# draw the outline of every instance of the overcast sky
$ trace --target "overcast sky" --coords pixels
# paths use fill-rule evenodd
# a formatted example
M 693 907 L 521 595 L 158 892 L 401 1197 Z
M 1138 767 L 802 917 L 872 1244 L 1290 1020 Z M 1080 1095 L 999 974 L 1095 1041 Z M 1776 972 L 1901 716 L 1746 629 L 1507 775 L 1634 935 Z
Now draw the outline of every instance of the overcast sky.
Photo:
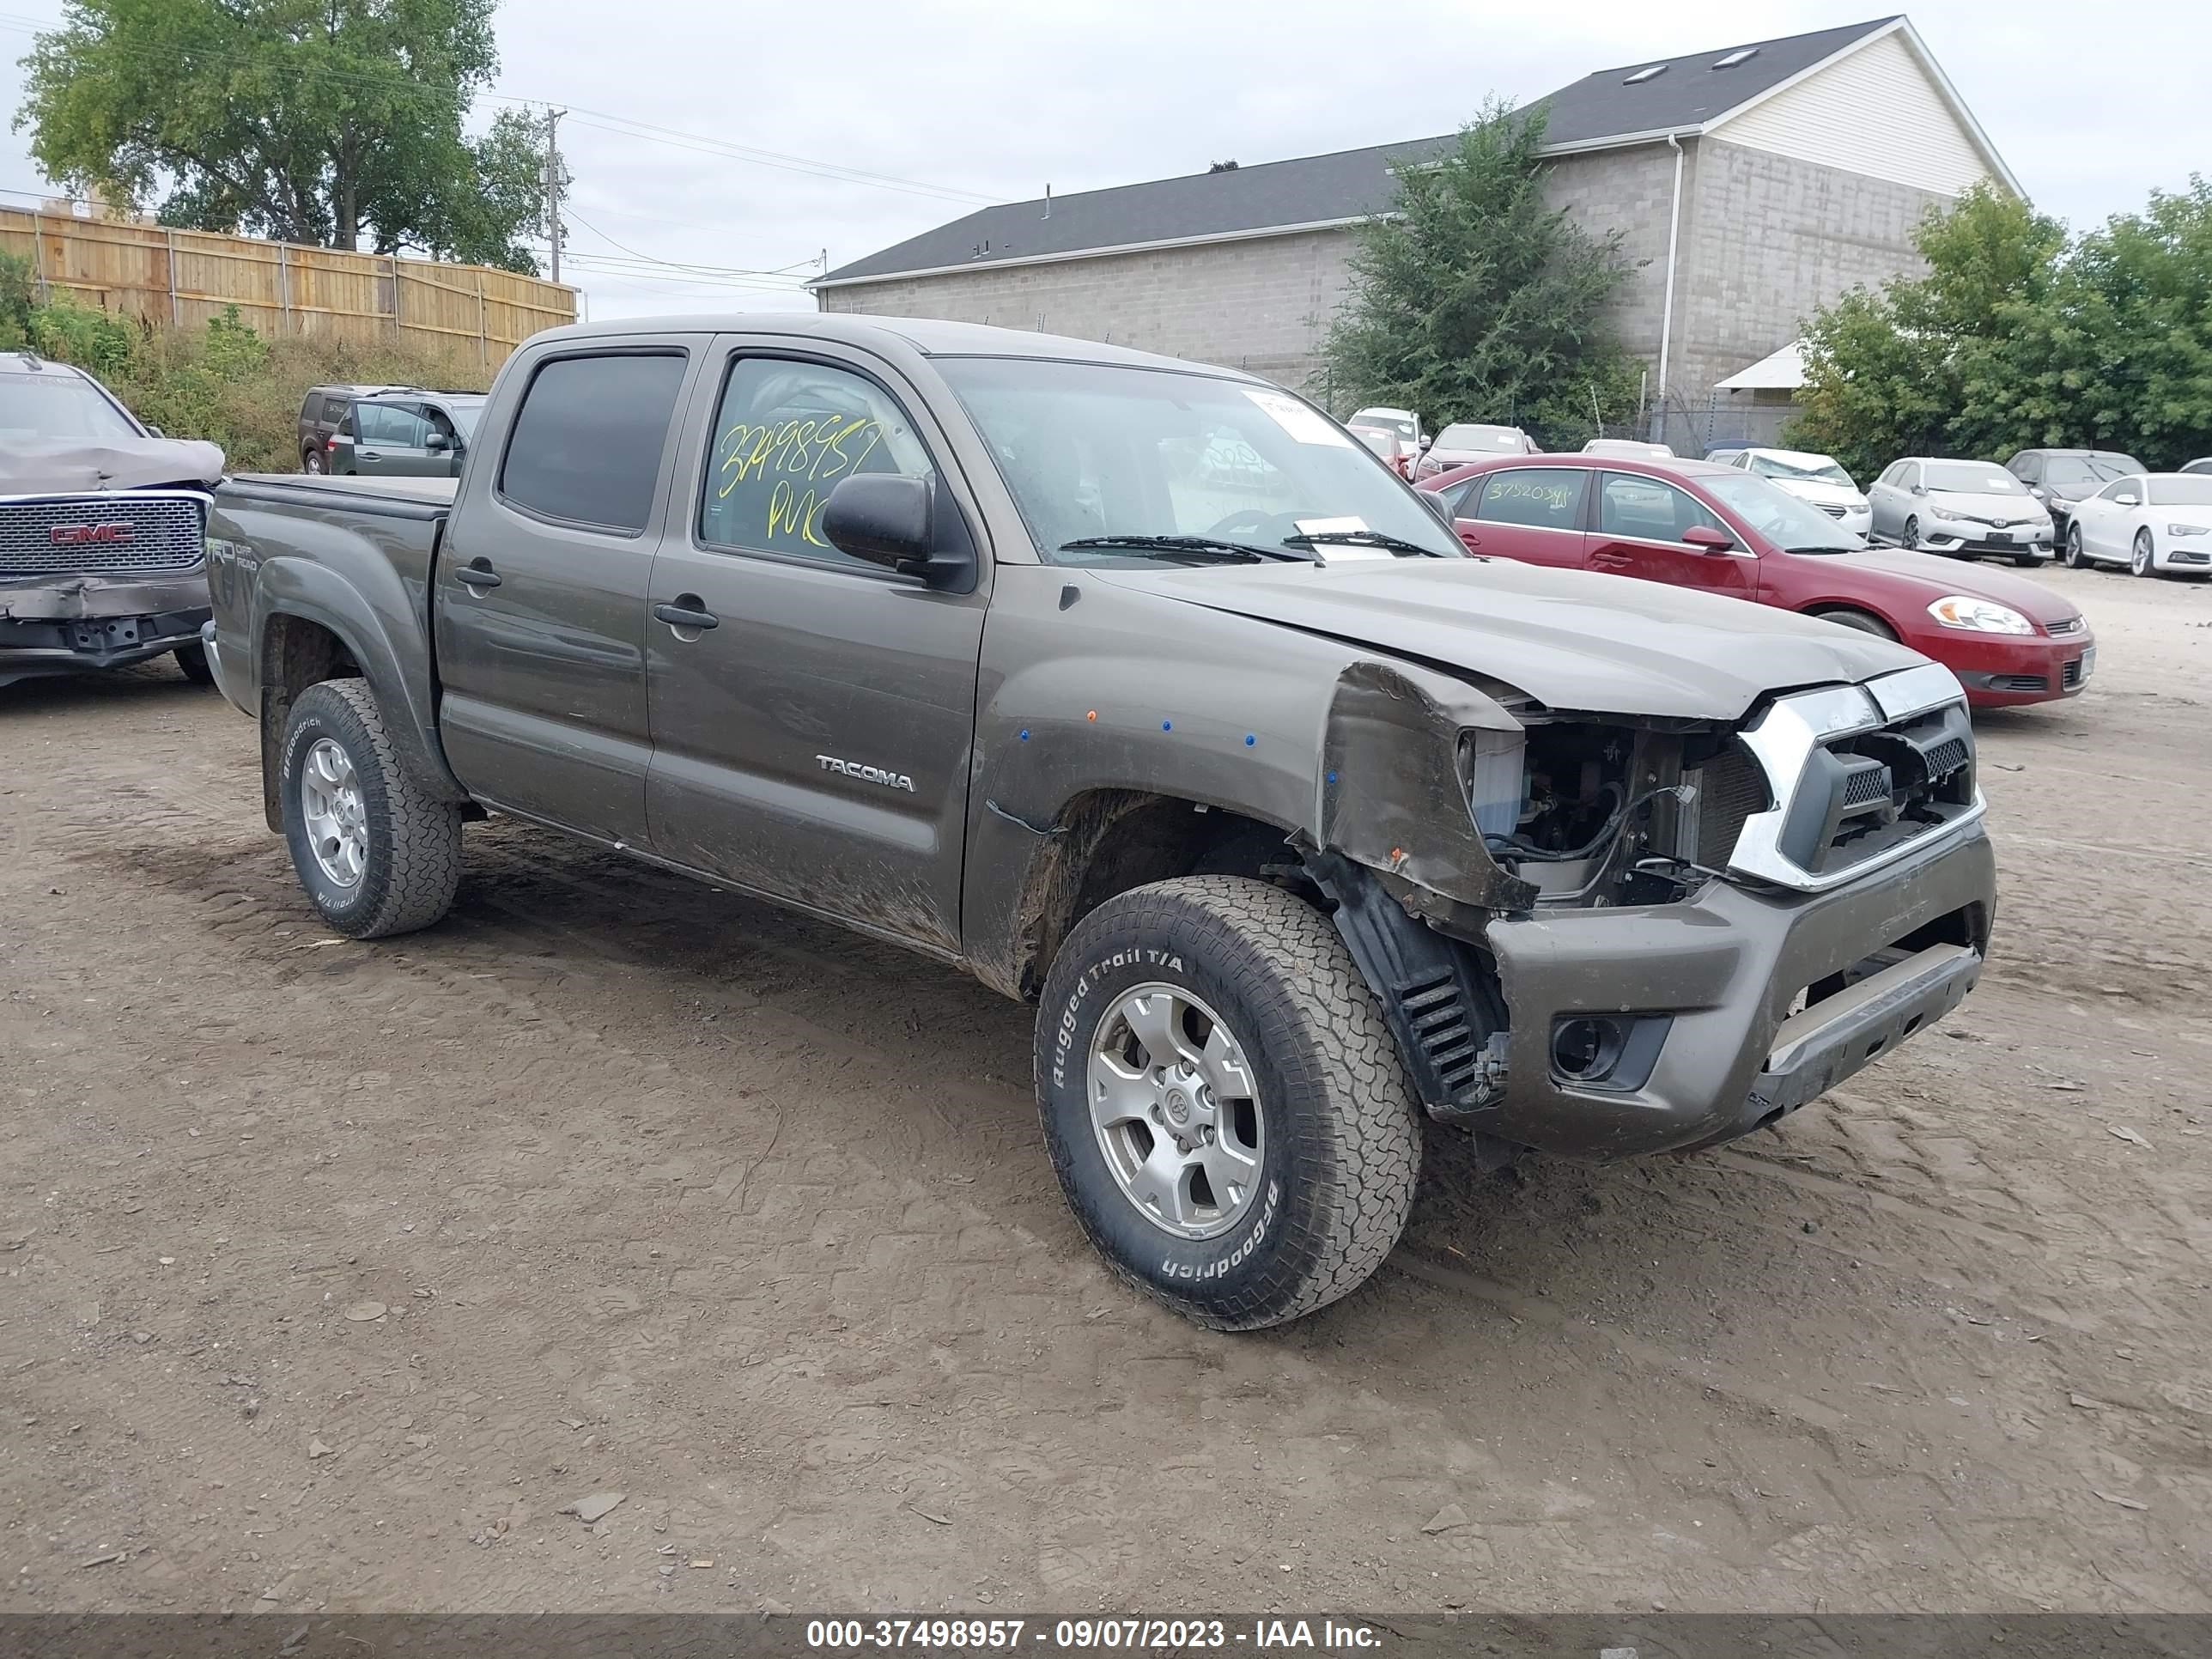
M 570 270 L 594 317 L 676 310 L 811 307 L 792 278 L 735 276 L 857 258 L 994 199 L 1018 199 L 1200 171 L 1216 159 L 1255 162 L 1449 131 L 1492 93 L 1522 102 L 1601 67 L 1860 21 L 1878 8 L 1781 1 L 1749 8 L 1702 0 L 1589 0 L 1571 8 L 1434 0 L 1390 7 L 1322 0 L 1059 0 L 1052 5 L 860 0 L 824 7 L 655 0 L 651 5 L 507 0 L 498 16 L 505 97 L 567 106 L 562 144 L 575 177 Z M 2038 205 L 2083 228 L 2212 166 L 2212 27 L 2202 0 L 1925 0 L 1908 15 Z M 0 100 L 17 106 L 29 22 L 58 18 L 59 0 L 0 0 Z M 1 198 L 19 204 L 42 185 L 21 135 L 0 133 Z M 896 189 L 798 168 L 800 162 L 908 181 Z M 794 158 L 779 167 L 738 149 Z M 686 273 L 647 260 L 713 268 Z

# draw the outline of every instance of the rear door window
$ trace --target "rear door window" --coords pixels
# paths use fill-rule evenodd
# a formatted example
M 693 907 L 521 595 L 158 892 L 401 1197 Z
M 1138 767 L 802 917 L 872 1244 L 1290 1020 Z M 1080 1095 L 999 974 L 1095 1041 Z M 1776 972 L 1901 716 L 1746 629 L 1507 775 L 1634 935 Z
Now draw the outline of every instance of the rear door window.
M 1479 494 L 1462 504 L 1462 515 L 1486 522 L 1571 531 L 1579 529 L 1583 501 L 1590 473 L 1581 468 L 1510 468 L 1484 475 Z
M 511 506 L 545 519 L 629 534 L 642 531 L 650 515 L 670 427 L 687 362 L 681 351 L 616 353 L 558 358 L 542 363 L 530 382 L 510 430 L 498 486 L 502 499 Z

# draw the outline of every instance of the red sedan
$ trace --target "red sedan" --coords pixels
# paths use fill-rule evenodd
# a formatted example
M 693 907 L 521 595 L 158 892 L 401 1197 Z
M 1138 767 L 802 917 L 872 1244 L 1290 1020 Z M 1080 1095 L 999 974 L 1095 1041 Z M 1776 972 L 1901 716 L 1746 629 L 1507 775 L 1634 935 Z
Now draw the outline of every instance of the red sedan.
M 2076 695 L 2093 672 L 2096 648 L 2084 618 L 2066 600 L 2030 580 L 1929 554 L 1867 548 L 1821 511 L 1753 474 L 1694 460 L 1654 462 L 1609 456 L 1548 455 L 1488 459 L 1421 481 L 1416 488 L 1442 498 L 1470 551 L 1537 563 L 1589 569 L 1705 590 L 1799 611 L 1898 640 L 1953 669 L 1978 708 L 2032 703 Z

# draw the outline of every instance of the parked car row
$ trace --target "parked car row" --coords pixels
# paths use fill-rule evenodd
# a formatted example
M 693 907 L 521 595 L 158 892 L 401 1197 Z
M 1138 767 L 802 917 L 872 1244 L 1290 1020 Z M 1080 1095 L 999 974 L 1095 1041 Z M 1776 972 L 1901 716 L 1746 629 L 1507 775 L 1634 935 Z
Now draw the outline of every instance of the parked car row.
M 1718 463 L 1587 453 L 1490 459 L 1423 479 L 1416 488 L 1434 496 L 1470 552 L 1540 564 L 1600 571 L 1711 592 L 1809 615 L 1906 644 L 1951 668 L 1978 708 L 2030 703 L 2075 694 L 2095 670 L 2095 640 L 2073 604 L 2040 585 L 2001 573 L 1966 568 L 1919 550 L 1870 548 L 1825 507 L 1747 467 Z

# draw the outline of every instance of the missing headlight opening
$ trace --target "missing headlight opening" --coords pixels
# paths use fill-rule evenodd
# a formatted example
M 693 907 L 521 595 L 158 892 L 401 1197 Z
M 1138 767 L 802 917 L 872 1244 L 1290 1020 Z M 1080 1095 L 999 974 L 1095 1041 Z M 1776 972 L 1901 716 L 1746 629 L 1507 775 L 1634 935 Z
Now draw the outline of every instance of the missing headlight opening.
M 1460 764 L 1470 809 L 1492 859 L 1539 890 L 1538 903 L 1610 904 L 1668 902 L 1702 873 L 1700 866 L 1723 863 L 1743 819 L 1766 804 L 1764 781 L 1755 765 L 1723 735 L 1702 730 L 1662 732 L 1620 724 L 1541 720 L 1527 726 L 1517 745 L 1490 732 L 1469 732 L 1461 744 Z

